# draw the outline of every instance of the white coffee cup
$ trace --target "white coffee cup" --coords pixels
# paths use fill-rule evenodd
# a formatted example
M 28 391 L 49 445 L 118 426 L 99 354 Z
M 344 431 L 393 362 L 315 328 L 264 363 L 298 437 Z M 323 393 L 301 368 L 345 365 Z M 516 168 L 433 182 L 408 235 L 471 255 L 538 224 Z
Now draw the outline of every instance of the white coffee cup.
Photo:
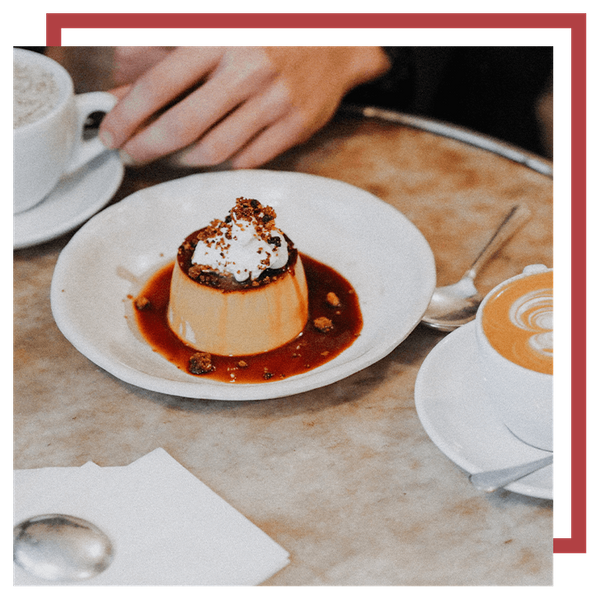
M 73 82 L 69 74 L 59 63 L 41 54 L 22 49 L 14 49 L 13 62 L 33 66 L 50 74 L 58 89 L 58 98 L 49 111 L 36 120 L 14 128 L 13 139 L 13 212 L 18 213 L 27 210 L 37 204 L 52 191 L 62 177 L 75 172 L 94 158 L 107 150 L 97 137 L 87 140 L 82 139 L 86 119 L 94 112 L 109 112 L 117 102 L 116 97 L 106 92 L 94 92 L 75 95 Z
M 522 274 L 504 281 L 487 294 L 478 311 L 476 319 L 476 334 L 479 358 L 479 366 L 487 396 L 504 425 L 518 438 L 529 445 L 549 451 L 553 449 L 552 283 L 553 271 L 542 265 L 532 265 L 525 268 Z

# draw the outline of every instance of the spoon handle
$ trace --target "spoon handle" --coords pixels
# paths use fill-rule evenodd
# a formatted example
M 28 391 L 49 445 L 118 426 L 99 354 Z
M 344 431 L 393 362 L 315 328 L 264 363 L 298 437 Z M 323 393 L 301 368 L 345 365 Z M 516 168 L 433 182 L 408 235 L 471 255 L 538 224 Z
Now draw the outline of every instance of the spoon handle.
M 477 489 L 488 492 L 492 492 L 513 482 L 552 463 L 553 459 L 553 453 L 551 455 L 535 461 L 521 465 L 498 470 L 483 472 L 470 475 L 469 480 Z
M 506 216 L 498 228 L 464 276 L 474 279 L 478 271 L 481 267 L 531 216 L 529 209 L 524 205 L 515 205 Z

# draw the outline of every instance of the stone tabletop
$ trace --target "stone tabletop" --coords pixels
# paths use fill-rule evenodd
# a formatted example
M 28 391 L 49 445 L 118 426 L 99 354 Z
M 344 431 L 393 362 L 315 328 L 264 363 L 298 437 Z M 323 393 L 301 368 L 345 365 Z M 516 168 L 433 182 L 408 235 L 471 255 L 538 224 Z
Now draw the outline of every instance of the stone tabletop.
M 400 346 L 379 362 L 341 381 L 316 390 L 276 400 L 232 402 L 198 400 L 155 393 L 124 383 L 89 361 L 60 334 L 50 309 L 50 283 L 58 256 L 73 234 L 14 252 L 14 467 L 79 466 L 91 460 L 101 466 L 126 465 L 159 446 L 291 553 L 291 563 L 264 584 L 270 586 L 385 585 L 551 585 L 552 581 L 552 502 L 503 491 L 485 495 L 471 487 L 466 475 L 435 446 L 421 425 L 415 409 L 414 384 L 424 357 L 447 335 L 419 325 Z M 483 293 L 532 262 L 552 266 L 552 178 L 478 147 L 402 124 L 340 116 L 310 141 L 276 159 L 264 168 L 309 173 L 341 180 L 367 190 L 402 211 L 424 234 L 435 255 L 438 285 L 459 279 L 513 203 L 526 202 L 533 219 L 494 257 L 477 281 Z M 147 167 L 128 170 L 112 204 L 145 187 L 189 174 L 167 161 Z M 65 61 L 77 77 L 77 62 Z

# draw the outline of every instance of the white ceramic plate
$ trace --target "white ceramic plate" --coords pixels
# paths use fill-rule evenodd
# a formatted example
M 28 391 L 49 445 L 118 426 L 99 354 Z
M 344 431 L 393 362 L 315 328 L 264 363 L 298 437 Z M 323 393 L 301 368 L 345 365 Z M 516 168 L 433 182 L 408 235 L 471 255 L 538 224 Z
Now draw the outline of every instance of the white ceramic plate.
M 474 323 L 468 323 L 444 338 L 427 356 L 418 374 L 415 389 L 415 400 L 417 412 L 425 431 L 440 450 L 454 462 L 470 474 L 522 464 L 549 455 L 544 451 L 527 445 L 511 434 L 497 416 L 487 398 L 477 367 L 477 355 Z M 532 497 L 553 499 L 553 469 L 551 465 L 506 486 L 508 490 Z
M 54 317 L 65 337 L 90 360 L 126 382 L 154 391 L 185 397 L 230 400 L 255 400 L 281 397 L 306 391 L 338 381 L 378 361 L 400 344 L 419 322 L 429 302 L 435 286 L 434 257 L 424 237 L 399 211 L 367 192 L 342 182 L 306 174 L 257 170 L 196 174 L 142 190 L 101 212 L 78 231 L 59 256 L 51 287 L 51 300 Z M 253 197 L 276 209 L 278 226 L 290 236 L 300 251 L 334 268 L 350 281 L 358 293 L 364 324 L 361 336 L 338 357 L 314 370 L 285 379 L 257 384 L 233 384 L 204 379 L 183 372 L 151 349 L 137 331 L 128 294 L 135 295 L 156 269 L 172 260 L 185 236 L 216 218 L 224 218 L 239 196 Z
M 120 186 L 124 175 L 124 168 L 117 152 L 106 152 L 72 175 L 61 180 L 53 191 L 42 201 L 28 210 L 13 216 L 13 248 L 17 249 L 35 245 L 54 239 L 82 224 L 107 204 Z

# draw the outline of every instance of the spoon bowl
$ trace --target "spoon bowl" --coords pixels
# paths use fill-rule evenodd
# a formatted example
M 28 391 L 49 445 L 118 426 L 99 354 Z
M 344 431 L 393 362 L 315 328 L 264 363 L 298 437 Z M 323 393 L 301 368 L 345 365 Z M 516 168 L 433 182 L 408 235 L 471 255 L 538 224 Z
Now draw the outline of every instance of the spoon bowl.
M 96 526 L 81 518 L 60 514 L 47 514 L 30 518 L 15 526 L 13 532 L 13 559 L 16 564 L 35 577 L 49 581 L 82 581 L 100 574 L 110 565 L 114 556 L 114 550 L 110 539 Z
M 483 298 L 475 287 L 471 277 L 465 276 L 457 283 L 435 289 L 432 299 L 423 319 L 426 324 L 433 328 L 443 331 L 450 331 L 474 319 L 479 306 Z
M 435 288 L 429 305 L 421 321 L 428 326 L 443 331 L 451 331 L 473 320 L 483 297 L 475 287 L 474 280 L 479 270 L 483 265 L 530 217 L 530 211 L 523 205 L 516 205 L 509 212 L 470 268 L 457 283 Z

